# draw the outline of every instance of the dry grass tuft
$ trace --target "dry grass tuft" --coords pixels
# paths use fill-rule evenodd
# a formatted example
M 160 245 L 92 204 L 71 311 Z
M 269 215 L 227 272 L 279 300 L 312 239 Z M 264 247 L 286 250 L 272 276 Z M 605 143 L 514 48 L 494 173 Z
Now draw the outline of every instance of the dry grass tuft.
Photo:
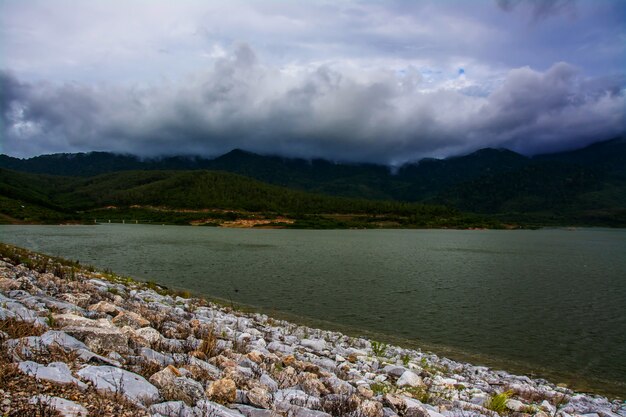
M 9 336 L 9 338 L 20 338 L 30 336 L 39 336 L 45 332 L 45 329 L 41 326 L 28 322 L 14 318 L 7 318 L 0 321 L 0 331 L 6 332 Z
M 205 355 L 208 359 L 218 355 L 219 353 L 217 345 L 217 333 L 214 326 L 209 326 L 206 331 L 206 334 L 202 337 L 202 341 L 198 349 L 198 351 Z

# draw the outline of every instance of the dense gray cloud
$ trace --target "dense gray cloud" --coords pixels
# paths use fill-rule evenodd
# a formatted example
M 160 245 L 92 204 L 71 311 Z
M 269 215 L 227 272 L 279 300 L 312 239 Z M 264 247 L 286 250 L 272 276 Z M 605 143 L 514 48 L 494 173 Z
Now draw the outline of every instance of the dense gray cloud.
M 264 64 L 251 48 L 244 44 L 206 70 L 175 82 L 165 81 L 148 86 L 93 85 L 81 83 L 24 82 L 7 72 L 0 77 L 5 140 L 3 152 L 25 155 L 59 151 L 111 150 L 149 156 L 171 154 L 217 155 L 238 147 L 262 153 L 307 157 L 320 157 L 344 161 L 367 161 L 396 164 L 426 156 L 443 156 L 466 152 L 485 146 L 506 147 L 527 153 L 548 151 L 581 145 L 622 133 L 624 129 L 625 83 L 622 77 L 585 77 L 581 71 L 566 63 L 558 63 L 543 72 L 524 67 L 510 70 L 494 90 L 486 94 L 472 94 L 472 84 L 462 75 L 433 89 L 417 71 L 398 72 L 381 69 L 366 71 L 340 65 L 323 65 L 287 70 Z
M 177 153 L 215 155 L 237 147 L 264 153 L 397 163 L 425 156 L 445 156 L 489 146 L 504 146 L 528 153 L 569 148 L 624 132 L 624 61 L 626 54 L 625 2 L 621 0 L 392 0 L 384 2 L 361 0 L 299 2 L 280 0 L 230 0 L 226 2 L 150 0 L 123 1 L 25 0 L 0 2 L 0 101 L 2 116 L 0 151 L 21 157 L 53 152 L 107 150 L 152 155 Z

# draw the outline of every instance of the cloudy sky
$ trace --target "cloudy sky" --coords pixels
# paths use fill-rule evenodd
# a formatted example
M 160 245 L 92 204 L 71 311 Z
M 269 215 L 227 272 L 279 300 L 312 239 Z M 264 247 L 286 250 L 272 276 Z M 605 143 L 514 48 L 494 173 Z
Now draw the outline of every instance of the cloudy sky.
M 153 156 L 178 154 L 212 156 L 237 148 L 268 154 L 325 158 L 340 161 L 368 161 L 395 165 L 424 157 L 441 157 L 465 153 L 484 147 L 504 147 L 528 154 L 574 148 L 625 133 L 626 97 L 626 0 L 451 0 L 327 1 L 91 0 L 0 0 L 0 152 L 23 158 L 44 153 L 102 150 Z

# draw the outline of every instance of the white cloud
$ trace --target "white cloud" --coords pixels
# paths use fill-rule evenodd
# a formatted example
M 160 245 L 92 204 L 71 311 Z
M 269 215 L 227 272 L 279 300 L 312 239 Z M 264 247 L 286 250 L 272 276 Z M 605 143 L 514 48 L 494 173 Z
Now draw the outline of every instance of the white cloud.
M 248 45 L 243 44 L 205 71 L 175 82 L 169 81 L 142 87 L 94 86 L 87 84 L 42 84 L 22 83 L 5 73 L 2 83 L 7 95 L 3 104 L 6 136 L 5 153 L 34 154 L 44 151 L 71 151 L 100 149 L 151 155 L 187 153 L 213 155 L 240 148 L 266 153 L 395 164 L 427 156 L 442 156 L 488 146 L 503 146 L 529 153 L 605 139 L 624 131 L 624 120 L 620 117 L 624 106 L 623 79 L 590 79 L 569 64 L 558 63 L 542 73 L 527 67 L 511 70 L 499 87 L 485 95 L 465 95 L 466 80 L 444 81 L 429 85 L 415 69 L 400 73 L 382 68 L 361 71 L 350 65 L 291 66 L 288 71 L 263 63 Z

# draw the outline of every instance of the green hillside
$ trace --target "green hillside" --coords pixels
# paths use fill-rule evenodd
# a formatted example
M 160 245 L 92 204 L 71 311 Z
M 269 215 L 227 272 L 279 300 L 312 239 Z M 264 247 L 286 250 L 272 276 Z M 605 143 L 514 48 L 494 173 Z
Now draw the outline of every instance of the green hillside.
M 381 225 L 409 227 L 463 227 L 467 225 L 487 225 L 480 218 L 464 216 L 457 210 L 438 205 L 342 198 L 302 192 L 271 185 L 230 173 L 207 171 L 127 171 L 86 178 L 74 177 L 60 177 L 22 173 L 0 169 L 0 186 L 4 200 L 0 209 L 5 221 L 38 222 L 57 222 L 61 219 L 67 221 L 90 222 L 95 218 L 134 221 L 184 224 L 196 221 L 215 225 L 225 220 L 248 219 L 274 219 L 282 217 L 295 221 L 290 227 L 377 227 Z
M 528 157 L 505 149 L 482 149 L 467 155 L 442 159 L 427 159 L 405 165 L 392 172 L 389 167 L 371 164 L 345 164 L 316 159 L 310 160 L 259 155 L 241 150 L 235 150 L 214 159 L 179 157 L 143 159 L 130 155 L 120 155 L 103 152 L 47 155 L 26 159 L 0 156 L 0 166 L 25 173 L 21 176 L 5 177 L 0 183 L 0 193 L 6 199 L 17 198 L 54 212 L 94 210 L 106 206 L 152 205 L 197 210 L 206 208 L 257 212 L 286 213 L 299 216 L 323 213 L 358 214 L 365 216 L 413 216 L 409 213 L 427 209 L 418 203 L 439 204 L 499 221 L 527 225 L 575 225 L 626 226 L 626 138 L 615 138 L 572 151 Z M 25 172 L 42 172 L 64 177 L 29 176 Z M 394 217 L 392 224 L 404 224 Z M 188 216 L 177 221 L 188 222 Z

